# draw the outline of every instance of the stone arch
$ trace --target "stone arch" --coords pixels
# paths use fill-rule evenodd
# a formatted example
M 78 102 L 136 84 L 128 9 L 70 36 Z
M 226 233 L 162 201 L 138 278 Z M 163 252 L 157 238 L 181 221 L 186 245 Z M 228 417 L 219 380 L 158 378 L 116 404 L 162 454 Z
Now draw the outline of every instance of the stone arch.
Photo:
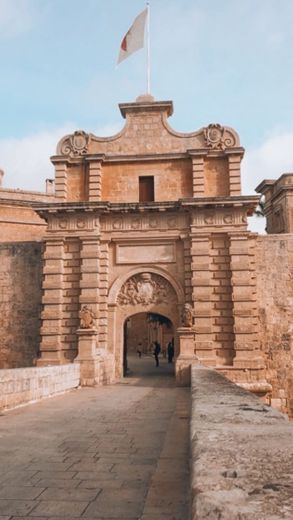
M 156 313 L 167 317 L 173 324 L 175 331 L 180 325 L 180 313 L 184 300 L 184 295 L 182 287 L 179 284 L 170 274 L 163 269 L 155 267 L 142 266 L 132 269 L 115 280 L 110 289 L 108 298 L 109 310 L 109 322 L 108 326 L 109 334 L 109 353 L 113 355 L 115 368 L 114 380 L 118 380 L 122 377 L 123 367 L 123 327 L 126 319 L 136 314 L 143 313 Z

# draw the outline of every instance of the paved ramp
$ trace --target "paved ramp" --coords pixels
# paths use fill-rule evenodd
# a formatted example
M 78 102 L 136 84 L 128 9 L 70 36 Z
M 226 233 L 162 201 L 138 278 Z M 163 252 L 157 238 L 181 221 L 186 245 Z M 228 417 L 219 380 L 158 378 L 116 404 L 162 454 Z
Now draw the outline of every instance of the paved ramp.
M 77 518 L 93 520 L 187 520 L 189 504 L 189 451 L 188 440 L 189 418 L 189 389 L 175 387 L 173 368 L 163 359 L 157 369 L 153 358 L 144 357 L 129 359 L 129 375 L 120 384 L 106 387 L 82 389 L 5 413 L 0 416 L 0 520 L 62 520 L 73 520 Z

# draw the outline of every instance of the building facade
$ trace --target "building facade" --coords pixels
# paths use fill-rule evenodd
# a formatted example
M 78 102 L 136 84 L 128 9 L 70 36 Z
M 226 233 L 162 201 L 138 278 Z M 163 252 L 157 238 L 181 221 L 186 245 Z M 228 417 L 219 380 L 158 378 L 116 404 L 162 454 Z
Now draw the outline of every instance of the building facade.
M 50 183 L 48 193 L 41 196 L 27 194 L 27 200 L 17 201 L 4 190 L 0 191 L 1 208 L 12 206 L 30 211 L 36 231 L 33 243 L 39 242 L 42 253 L 40 346 L 36 358 L 37 366 L 71 363 L 77 360 L 81 363 L 84 384 L 101 384 L 119 381 L 125 372 L 130 323 L 137 342 L 143 319 L 157 323 L 158 332 L 151 338 L 149 332 L 140 338 L 148 350 L 150 339 L 157 338 L 164 342 L 174 336 L 176 377 L 178 385 L 188 384 L 191 364 L 198 363 L 215 368 L 232 380 L 261 395 L 275 400 L 275 405 L 286 410 L 293 406 L 288 373 L 292 364 L 290 318 L 291 306 L 287 305 L 284 321 L 287 350 L 275 352 L 272 362 L 270 347 L 278 335 L 277 326 L 271 337 L 267 302 L 278 293 L 267 294 L 266 273 L 276 279 L 270 256 L 270 238 L 247 231 L 247 217 L 252 215 L 258 203 L 259 196 L 241 195 L 240 167 L 244 152 L 236 132 L 231 128 L 213 124 L 189 134 L 178 133 L 169 126 L 168 119 L 173 110 L 172 101 L 157 102 L 150 96 L 141 96 L 133 103 L 120 104 L 120 111 L 126 121 L 123 130 L 113 137 L 101 138 L 79 131 L 65 137 L 58 143 L 56 155 L 51 158 L 55 168 L 54 186 Z M 289 189 L 271 197 L 274 181 L 263 181 L 258 190 L 266 195 L 269 233 L 286 233 L 287 267 L 291 249 L 289 216 L 283 219 L 287 224 L 277 226 L 270 216 L 282 205 L 285 216 Z M 291 285 L 282 277 L 289 303 Z M 279 304 L 271 299 L 271 312 Z M 280 379 L 279 362 L 285 372 Z M 279 236 L 273 245 L 278 250 Z

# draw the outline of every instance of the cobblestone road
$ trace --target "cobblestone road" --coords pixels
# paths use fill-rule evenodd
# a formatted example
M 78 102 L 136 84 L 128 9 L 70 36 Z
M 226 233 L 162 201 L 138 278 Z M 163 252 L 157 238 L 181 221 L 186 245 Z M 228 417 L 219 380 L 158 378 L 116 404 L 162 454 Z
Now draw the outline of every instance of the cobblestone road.
M 163 359 L 159 368 L 155 368 L 153 358 L 130 358 L 130 376 L 118 385 L 77 390 L 48 400 L 4 413 L 0 415 L 0 520 L 73 520 L 77 518 L 93 520 L 187 520 L 189 503 L 188 444 L 189 414 L 189 389 L 175 387 L 170 367 Z

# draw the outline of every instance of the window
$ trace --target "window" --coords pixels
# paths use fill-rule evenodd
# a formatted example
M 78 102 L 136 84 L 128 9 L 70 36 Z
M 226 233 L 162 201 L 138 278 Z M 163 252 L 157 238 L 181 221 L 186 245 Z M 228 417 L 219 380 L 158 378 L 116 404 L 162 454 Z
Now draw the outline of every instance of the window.
M 142 176 L 140 177 L 139 178 L 139 202 L 150 202 L 154 201 L 154 177 L 152 176 Z

